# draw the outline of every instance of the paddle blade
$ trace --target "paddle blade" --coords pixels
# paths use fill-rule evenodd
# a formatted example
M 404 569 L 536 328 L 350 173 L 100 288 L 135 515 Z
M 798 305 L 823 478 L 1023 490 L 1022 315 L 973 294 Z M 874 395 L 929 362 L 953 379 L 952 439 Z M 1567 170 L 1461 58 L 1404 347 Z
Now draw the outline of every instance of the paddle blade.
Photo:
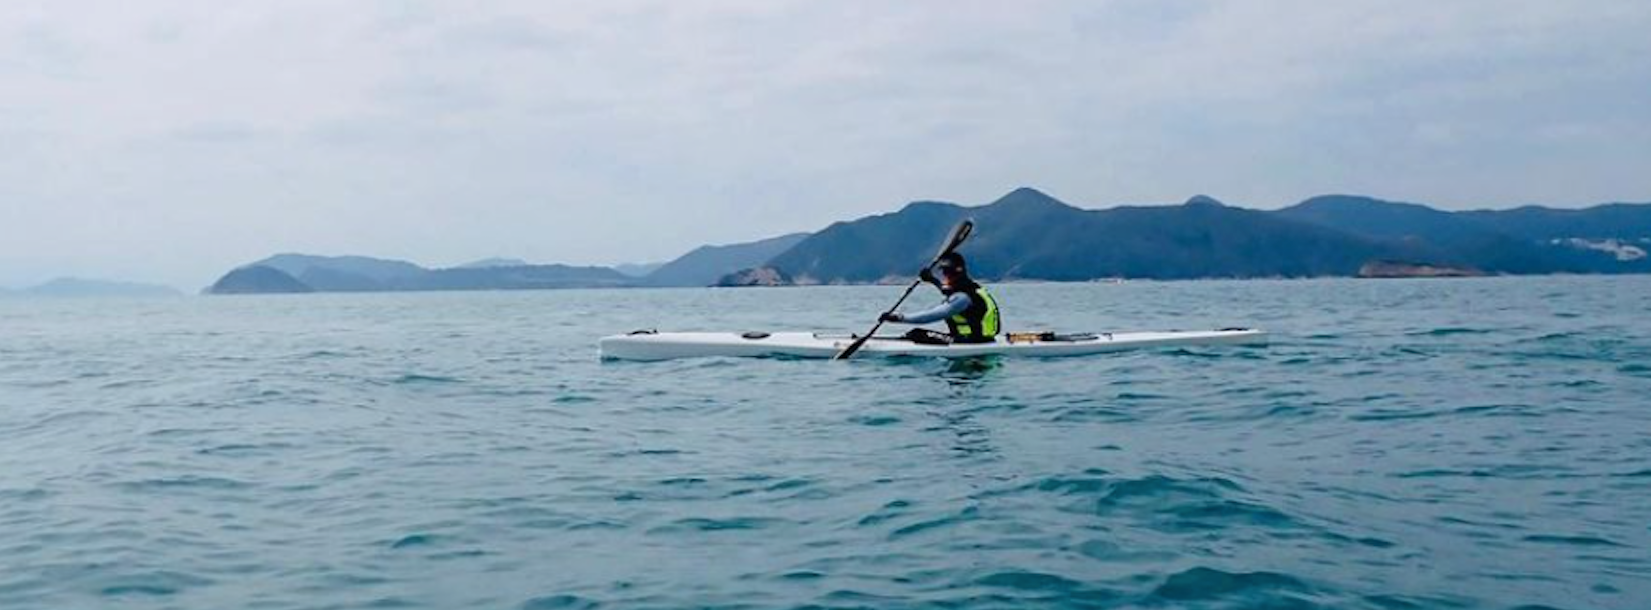
M 974 225 L 973 220 L 966 218 L 957 225 L 952 231 L 935 257 L 936 260 L 951 252 L 961 245 L 969 236 L 972 232 Z
M 862 337 L 858 338 L 832 358 L 834 360 L 843 360 L 852 357 L 871 337 L 876 331 L 875 326 L 873 331 Z
M 966 218 L 954 228 L 930 265 L 931 266 L 938 262 L 940 258 L 951 252 L 961 245 L 969 236 L 972 232 L 974 224 L 972 220 Z M 881 327 L 883 321 L 879 321 L 866 335 L 855 340 L 835 356 L 832 360 L 842 360 L 850 358 L 862 348 L 865 344 Z M 897 310 L 912 293 L 922 280 L 917 280 L 912 283 L 889 311 Z

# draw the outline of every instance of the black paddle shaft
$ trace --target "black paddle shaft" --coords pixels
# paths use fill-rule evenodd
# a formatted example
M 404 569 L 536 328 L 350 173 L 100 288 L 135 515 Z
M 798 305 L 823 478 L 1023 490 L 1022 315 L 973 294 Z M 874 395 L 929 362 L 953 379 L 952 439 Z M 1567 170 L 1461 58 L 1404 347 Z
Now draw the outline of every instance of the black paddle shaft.
M 973 223 L 972 219 L 965 219 L 953 229 L 948 239 L 934 258 L 924 269 L 932 268 L 942 258 L 956 249 L 972 233 Z M 876 324 L 863 336 L 856 339 L 834 357 L 835 361 L 849 358 L 862 348 L 864 344 L 872 338 L 885 322 L 880 315 Z M 922 282 L 921 277 L 912 282 L 893 306 L 886 311 L 892 312 L 897 310 Z

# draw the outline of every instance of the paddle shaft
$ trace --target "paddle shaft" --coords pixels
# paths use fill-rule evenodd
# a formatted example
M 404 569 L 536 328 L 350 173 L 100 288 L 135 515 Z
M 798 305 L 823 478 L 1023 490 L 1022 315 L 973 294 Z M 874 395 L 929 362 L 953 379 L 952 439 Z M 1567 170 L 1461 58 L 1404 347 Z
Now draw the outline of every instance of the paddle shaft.
M 854 341 L 833 359 L 838 360 L 849 358 L 874 336 L 884 323 L 880 316 L 877 323 L 863 336 Z M 923 281 L 920 277 L 910 285 L 892 307 L 887 311 L 897 311 L 903 303 Z
M 926 271 L 938 264 L 940 260 L 960 246 L 969 237 L 973 229 L 973 220 L 966 218 L 955 227 L 940 250 L 925 268 Z M 866 342 L 870 340 L 881 327 L 885 321 L 880 316 L 878 321 L 866 335 L 857 339 L 836 355 L 833 359 L 838 360 L 847 359 L 861 349 Z M 897 302 L 886 311 L 892 312 L 897 311 L 903 303 L 923 281 L 922 273 L 905 291 Z

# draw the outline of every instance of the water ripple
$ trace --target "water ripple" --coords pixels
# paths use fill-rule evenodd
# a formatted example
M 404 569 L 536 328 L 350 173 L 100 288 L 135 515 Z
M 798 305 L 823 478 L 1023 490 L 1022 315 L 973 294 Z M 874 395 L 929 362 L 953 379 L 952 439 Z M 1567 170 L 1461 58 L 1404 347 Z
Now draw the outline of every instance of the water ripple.
M 1087 358 L 819 362 L 793 359 L 604 363 L 594 357 L 596 335 L 658 325 L 662 310 L 699 328 L 863 328 L 865 312 L 888 306 L 898 287 L 820 287 L 766 291 L 644 290 L 513 293 L 320 295 L 97 305 L 0 300 L 0 465 L 0 608 L 817 608 L 1639 608 L 1651 595 L 1651 414 L 1651 344 L 1638 303 L 1651 302 L 1651 277 L 1367 282 L 1340 280 L 1003 286 L 995 292 L 1017 318 L 1077 331 L 1260 325 L 1275 333 L 1270 348 L 1148 350 Z

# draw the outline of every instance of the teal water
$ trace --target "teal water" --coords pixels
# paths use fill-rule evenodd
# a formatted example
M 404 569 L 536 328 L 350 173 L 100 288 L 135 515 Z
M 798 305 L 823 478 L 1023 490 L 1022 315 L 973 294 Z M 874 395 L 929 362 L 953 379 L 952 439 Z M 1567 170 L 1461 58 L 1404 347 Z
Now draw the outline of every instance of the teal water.
M 1067 359 L 958 361 L 693 360 L 658 363 L 599 362 L 597 337 L 644 327 L 684 330 L 860 329 L 898 287 L 232 297 L 118 301 L 0 301 L 0 608 L 1207 608 L 1648 608 L 1651 596 L 1651 277 L 1397 281 L 1336 280 L 995 286 L 1011 329 L 1124 330 L 1259 326 L 1275 333 L 1271 347 L 1161 350 Z

